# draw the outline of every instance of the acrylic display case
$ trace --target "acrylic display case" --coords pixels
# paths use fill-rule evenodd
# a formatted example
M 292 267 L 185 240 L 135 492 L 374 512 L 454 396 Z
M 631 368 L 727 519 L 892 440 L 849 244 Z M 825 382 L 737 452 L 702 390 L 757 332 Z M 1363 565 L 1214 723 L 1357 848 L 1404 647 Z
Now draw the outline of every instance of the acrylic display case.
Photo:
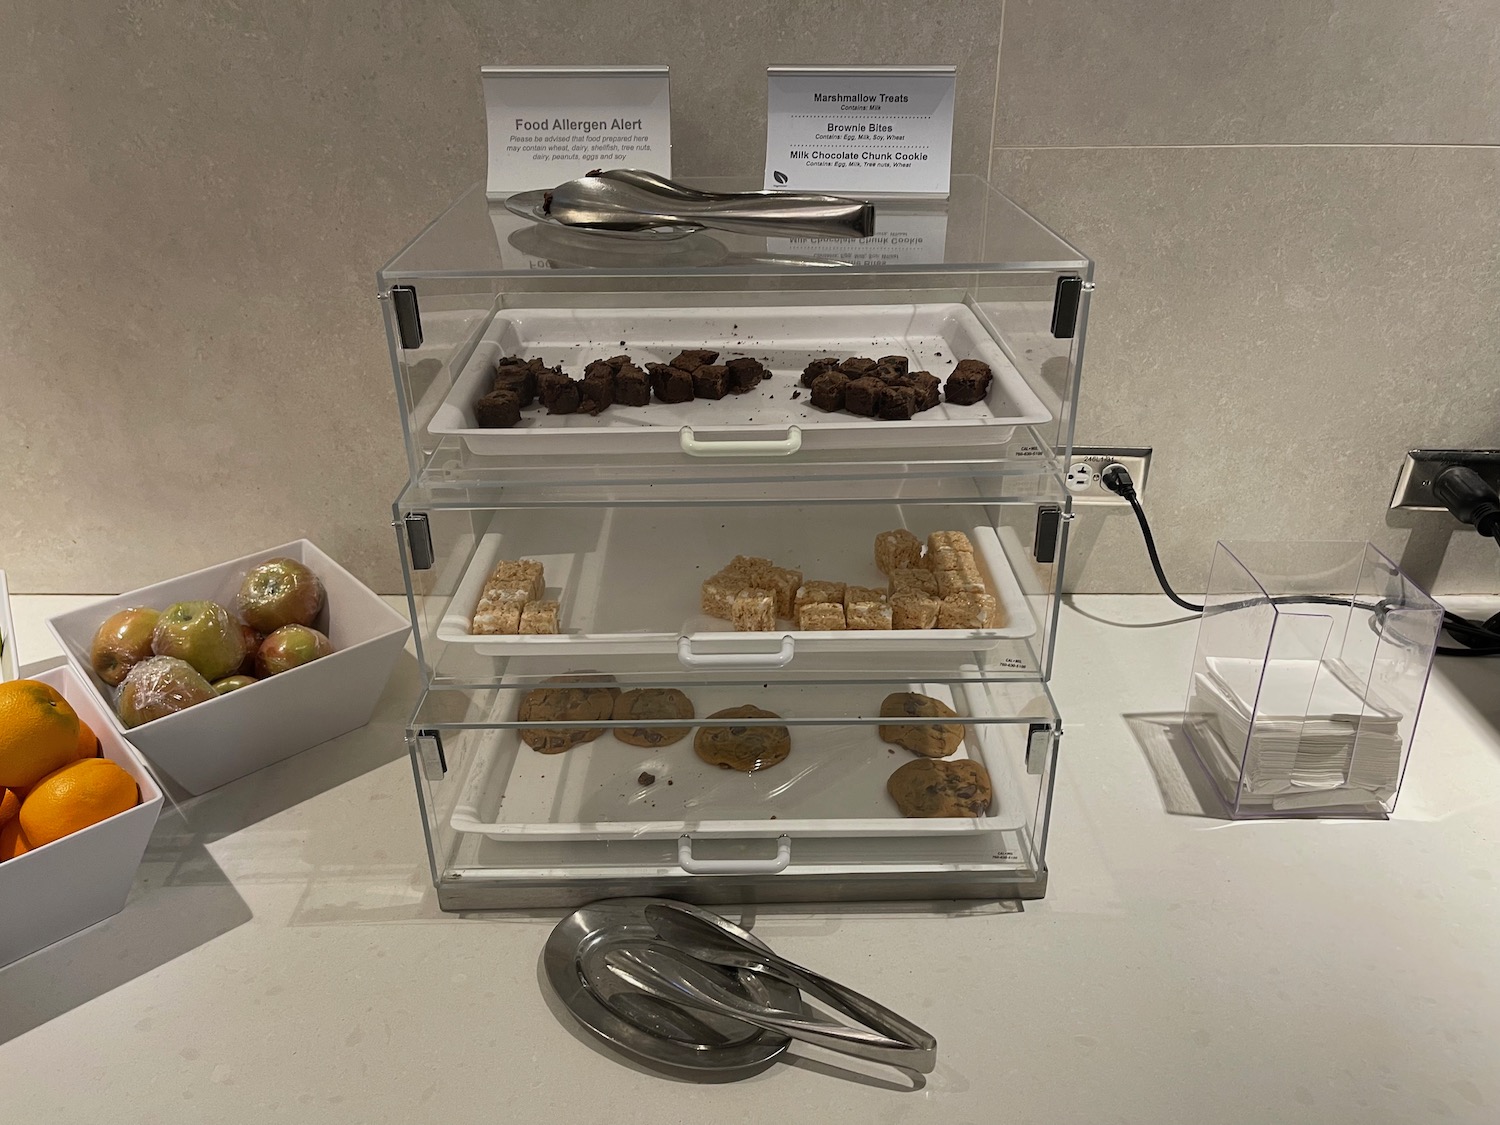
M 1370 544 L 1314 542 L 1220 543 L 1216 547 L 1184 713 L 1184 731 L 1233 818 L 1343 815 L 1384 818 L 1394 809 L 1438 639 L 1443 610 L 1387 557 Z
M 881 204 L 875 237 L 859 240 L 757 238 L 706 231 L 673 242 L 640 243 L 535 226 L 471 189 L 379 273 L 411 477 L 394 511 L 425 688 L 407 731 L 440 899 L 448 909 L 579 903 L 608 894 L 665 894 L 701 901 L 1036 896 L 1044 892 L 1047 821 L 1061 722 L 1047 692 L 1070 507 L 1064 483 L 1092 281 L 1090 260 L 980 180 L 958 176 L 947 204 Z M 883 588 L 873 538 L 893 529 L 964 532 L 995 615 L 967 628 L 805 629 L 785 614 L 746 632 L 704 611 L 701 583 L 737 555 L 762 556 L 805 577 Z M 770 375 L 747 393 L 555 415 L 530 406 L 510 428 L 482 428 L 474 409 L 502 355 L 538 359 L 577 378 L 589 362 L 624 353 L 643 366 L 693 347 L 756 359 Z M 982 359 L 994 376 L 986 396 L 972 405 L 943 402 L 906 420 L 888 421 L 814 407 L 799 375 L 817 357 L 896 356 L 943 379 L 960 359 Z M 941 762 L 974 761 L 991 786 L 960 815 L 905 815 L 887 782 L 917 755 L 904 742 L 953 744 Z M 577 675 L 612 678 L 592 691 L 681 693 L 692 714 L 652 722 L 659 746 L 620 740 L 621 723 L 587 701 L 557 718 L 537 718 L 534 695 Z M 527 558 L 545 566 L 545 599 L 559 605 L 555 632 L 485 633 L 474 621 L 486 580 L 499 561 Z M 773 715 L 734 720 L 737 736 L 789 744 L 787 758 L 757 772 L 718 768 L 694 750 L 716 711 L 745 705 Z M 881 704 L 914 693 L 943 705 L 932 715 L 904 716 L 895 743 Z M 554 729 L 565 752 L 540 753 Z

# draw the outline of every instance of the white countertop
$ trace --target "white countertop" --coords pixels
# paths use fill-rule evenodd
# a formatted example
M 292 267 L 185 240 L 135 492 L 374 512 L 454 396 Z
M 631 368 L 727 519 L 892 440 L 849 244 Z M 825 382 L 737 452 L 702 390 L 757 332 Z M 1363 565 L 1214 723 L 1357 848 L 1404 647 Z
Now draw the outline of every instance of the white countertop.
M 669 1081 L 620 1063 L 559 1014 L 538 978 L 538 954 L 556 915 L 445 915 L 436 908 L 401 728 L 418 683 L 414 661 L 403 661 L 371 726 L 218 790 L 161 819 L 125 911 L 104 924 L 0 971 L 0 1117 L 13 1122 L 499 1122 L 999 1122 L 1386 1123 L 1500 1121 L 1500 660 L 1438 661 L 1395 818 L 1390 822 L 1229 823 L 1169 811 L 1193 804 L 1179 777 L 1159 787 L 1150 760 L 1161 756 L 1150 718 L 1180 709 L 1197 626 L 1160 597 L 1089 597 L 1064 608 L 1054 688 L 1065 724 L 1049 847 L 1049 896 L 1022 909 L 760 911 L 754 929 L 783 953 L 837 976 L 925 1025 L 940 1039 L 940 1066 L 920 1090 L 804 1057 L 737 1084 L 708 1086 Z M 25 660 L 54 654 L 42 617 L 92 599 L 23 597 L 13 603 Z

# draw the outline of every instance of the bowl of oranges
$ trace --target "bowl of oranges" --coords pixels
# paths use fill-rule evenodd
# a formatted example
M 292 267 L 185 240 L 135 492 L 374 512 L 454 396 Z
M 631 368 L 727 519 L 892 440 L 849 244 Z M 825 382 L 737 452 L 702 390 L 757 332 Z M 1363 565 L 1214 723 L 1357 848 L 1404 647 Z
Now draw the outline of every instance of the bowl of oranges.
M 162 805 L 162 793 L 134 748 L 115 732 L 91 690 L 69 666 L 64 665 L 0 684 L 0 904 L 0 966 L 14 961 L 121 911 Z

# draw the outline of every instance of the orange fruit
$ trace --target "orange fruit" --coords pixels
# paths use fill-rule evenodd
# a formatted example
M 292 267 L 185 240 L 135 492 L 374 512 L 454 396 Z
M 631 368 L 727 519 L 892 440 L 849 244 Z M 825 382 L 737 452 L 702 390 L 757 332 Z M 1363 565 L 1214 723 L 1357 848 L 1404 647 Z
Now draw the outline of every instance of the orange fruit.
M 65 698 L 50 685 L 35 680 L 18 680 L 0 684 L 0 786 L 16 788 L 29 786 L 76 758 L 80 737 L 78 717 Z
M 8 788 L 0 789 L 0 826 L 11 820 L 19 811 L 21 800 L 20 796 Z
M 0 827 L 0 862 L 14 858 L 32 849 L 21 830 L 18 818 L 13 818 Z
M 101 756 L 102 750 L 99 740 L 89 725 L 80 718 L 79 723 L 79 735 L 76 752 L 78 759 L 86 759 Z
M 134 807 L 139 799 L 137 782 L 127 771 L 109 759 L 98 758 L 75 761 L 51 773 L 33 787 L 22 804 L 17 818 L 29 846 L 39 847 Z

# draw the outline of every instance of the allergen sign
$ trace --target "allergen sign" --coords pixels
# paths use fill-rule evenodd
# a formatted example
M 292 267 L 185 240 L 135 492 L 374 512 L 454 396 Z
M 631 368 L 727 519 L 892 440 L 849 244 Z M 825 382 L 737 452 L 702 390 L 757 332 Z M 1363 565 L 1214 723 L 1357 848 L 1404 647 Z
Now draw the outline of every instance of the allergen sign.
M 481 72 L 488 126 L 487 195 L 500 199 L 518 191 L 547 188 L 599 168 L 629 167 L 671 176 L 669 69 L 662 67 L 483 67 Z
M 956 70 L 946 67 L 848 68 L 774 67 L 768 69 L 768 118 L 765 187 L 793 190 L 888 195 L 946 196 L 949 191 Z

